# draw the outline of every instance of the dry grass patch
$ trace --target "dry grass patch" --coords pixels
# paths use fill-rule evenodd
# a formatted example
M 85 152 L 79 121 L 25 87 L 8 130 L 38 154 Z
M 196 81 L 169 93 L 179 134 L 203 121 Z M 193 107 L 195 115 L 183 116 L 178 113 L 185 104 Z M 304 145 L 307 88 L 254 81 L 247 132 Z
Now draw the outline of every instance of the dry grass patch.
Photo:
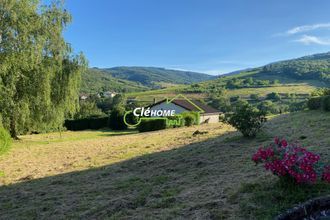
M 172 129 L 155 132 L 141 133 L 137 133 L 134 131 L 123 132 L 99 131 L 63 132 L 62 134 L 57 133 L 22 136 L 20 141 L 15 142 L 11 151 L 0 158 L 0 169 L 3 174 L 0 178 L 0 184 L 5 185 L 16 182 L 49 176 L 57 174 L 98 167 L 111 164 L 146 154 L 173 149 L 195 142 L 218 136 L 233 130 L 232 128 L 226 125 L 215 124 L 217 125 L 207 125 L 196 127 Z M 208 131 L 207 135 L 201 135 L 193 138 L 192 134 L 196 129 Z

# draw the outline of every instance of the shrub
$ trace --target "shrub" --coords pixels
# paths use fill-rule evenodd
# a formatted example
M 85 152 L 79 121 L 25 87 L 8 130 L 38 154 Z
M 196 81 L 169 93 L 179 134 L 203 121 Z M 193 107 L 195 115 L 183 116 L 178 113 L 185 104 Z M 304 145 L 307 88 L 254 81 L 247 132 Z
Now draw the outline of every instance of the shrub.
M 89 119 L 89 123 L 90 129 L 96 130 L 99 129 L 103 128 L 108 127 L 108 119 L 109 121 L 108 117 L 94 117 L 96 118 L 91 118 Z
M 95 130 L 98 129 L 104 128 L 108 126 L 108 117 L 90 117 L 92 118 L 87 118 L 71 120 L 66 120 L 64 124 L 65 127 L 69 130 L 75 131 L 91 129 Z
M 138 127 L 137 127 L 140 132 L 154 131 L 159 130 L 166 129 L 166 118 L 151 119 L 151 118 L 149 119 L 142 119 L 140 125 L 139 123 Z
M 330 183 L 330 166 L 325 166 L 324 169 L 322 176 L 322 180 L 326 181 L 326 182 Z
M 240 98 L 239 96 L 233 96 L 229 98 L 229 99 L 231 103 L 234 102 L 238 101 Z
M 315 90 L 310 94 L 313 96 L 325 96 L 330 95 L 330 88 L 319 88 Z
M 285 180 L 293 181 L 298 184 L 303 183 L 309 183 L 309 184 L 317 182 L 317 180 L 322 180 L 326 181 L 330 183 L 330 172 L 329 166 L 325 166 L 319 162 L 320 156 L 309 151 L 304 148 L 300 147 L 297 143 L 293 144 L 289 144 L 285 139 L 280 140 L 276 137 L 274 143 L 266 147 L 259 148 L 257 152 L 253 155 L 252 159 L 256 164 L 263 163 L 266 170 L 270 170 L 274 174 Z
M 7 151 L 10 147 L 11 143 L 11 138 L 9 133 L 2 127 L 0 127 L 0 155 Z
M 302 101 L 298 102 L 293 102 L 289 104 L 289 109 L 287 109 L 291 112 L 301 111 L 305 109 L 306 109 L 306 101 Z
M 79 104 L 79 110 L 74 116 L 75 119 L 80 119 L 89 118 L 95 116 L 93 117 L 98 117 L 105 116 L 105 114 L 97 107 L 95 102 L 87 101 L 80 101 Z
M 330 95 L 322 97 L 322 105 L 321 103 L 323 110 L 328 111 L 330 111 Z
M 248 104 L 244 104 L 236 108 L 236 112 L 229 116 L 226 121 L 241 132 L 245 137 L 255 137 L 257 133 L 262 127 L 262 126 L 266 121 L 265 113 L 264 112 L 257 109 Z
M 229 99 L 225 97 L 218 97 L 214 98 L 211 98 L 211 102 L 210 105 L 216 109 L 217 109 L 223 112 L 227 112 L 231 111 L 231 107 Z
M 255 100 L 259 100 L 259 95 L 257 94 L 251 94 L 250 97 L 250 99 Z
M 266 99 L 268 99 L 278 101 L 282 98 L 281 97 L 278 93 L 274 92 L 267 94 Z
M 184 125 L 187 126 L 191 126 L 195 124 L 196 126 L 199 123 L 200 119 L 199 113 L 197 112 L 193 112 L 193 111 L 191 112 L 185 112 L 181 113 L 182 116 L 184 121 Z
M 264 101 L 258 104 L 258 109 L 266 113 L 267 114 L 276 114 L 280 112 L 279 106 L 272 102 L 273 101 L 267 100 L 265 101 Z
M 116 108 L 112 110 L 109 119 L 109 127 L 114 130 L 123 130 L 127 129 L 127 126 L 124 121 L 124 109 L 122 108 Z
M 310 110 L 316 110 L 321 108 L 322 102 L 322 97 L 312 97 L 308 100 L 307 105 Z
M 188 115 L 184 117 L 184 120 L 185 126 L 192 126 L 194 124 L 195 120 L 193 116 L 189 115 Z

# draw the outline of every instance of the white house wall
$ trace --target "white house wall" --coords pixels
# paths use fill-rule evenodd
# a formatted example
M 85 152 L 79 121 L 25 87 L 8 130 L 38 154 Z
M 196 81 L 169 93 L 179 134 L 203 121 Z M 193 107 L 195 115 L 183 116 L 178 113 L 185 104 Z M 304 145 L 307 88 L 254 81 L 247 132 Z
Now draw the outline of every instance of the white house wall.
M 216 114 L 204 114 L 206 115 L 201 114 L 200 117 L 200 123 L 206 123 L 204 122 L 211 123 L 218 123 L 219 121 L 219 114 L 215 113 Z

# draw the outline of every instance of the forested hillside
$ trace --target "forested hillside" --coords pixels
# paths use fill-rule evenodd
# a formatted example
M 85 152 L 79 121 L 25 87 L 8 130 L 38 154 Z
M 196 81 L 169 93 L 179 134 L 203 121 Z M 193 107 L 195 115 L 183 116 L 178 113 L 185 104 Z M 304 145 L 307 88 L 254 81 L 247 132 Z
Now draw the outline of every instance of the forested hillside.
M 124 79 L 140 83 L 146 86 L 152 87 L 156 87 L 158 88 L 161 83 L 186 84 L 189 84 L 203 81 L 215 78 L 214 77 L 206 74 L 186 71 L 172 70 L 163 68 L 149 67 L 113 67 L 115 68 L 103 69 L 111 75 L 116 78 Z
M 226 81 L 235 78 L 246 78 L 251 77 L 255 79 L 266 80 L 277 80 L 283 83 L 289 83 L 304 82 L 315 85 L 320 86 L 328 86 L 330 83 L 330 52 L 324 53 L 301 57 L 301 58 L 294 59 L 282 61 L 271 63 L 261 67 L 257 68 L 240 71 L 237 72 L 237 74 L 232 74 L 221 76 L 217 81 Z
M 181 84 L 189 84 L 203 81 L 216 78 L 212 76 L 206 74 L 184 71 L 173 70 L 153 67 L 116 67 L 107 69 L 93 68 L 88 69 L 82 76 L 81 92 L 90 93 L 105 91 L 126 92 L 134 92 L 143 91 L 149 89 L 158 89 Z
M 330 84 L 330 52 L 327 53 L 317 54 L 303 57 L 296 59 L 278 62 L 269 64 L 265 66 L 261 69 L 260 73 L 270 74 L 279 76 L 288 77 L 295 79 L 302 80 L 316 80 L 323 81 Z
M 82 79 L 80 91 L 84 93 L 96 93 L 104 91 L 111 91 L 120 93 L 131 92 L 143 91 L 148 89 L 147 87 L 142 85 L 141 83 L 115 78 L 106 72 L 100 69 L 95 68 L 91 68 L 86 71 L 82 74 Z

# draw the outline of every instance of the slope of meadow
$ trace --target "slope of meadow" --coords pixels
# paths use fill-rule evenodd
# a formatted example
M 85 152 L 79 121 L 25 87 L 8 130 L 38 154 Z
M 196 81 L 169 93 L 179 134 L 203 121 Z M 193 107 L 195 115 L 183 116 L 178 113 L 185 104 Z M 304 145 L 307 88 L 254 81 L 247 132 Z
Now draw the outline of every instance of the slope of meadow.
M 268 94 L 273 92 L 282 93 L 294 93 L 296 94 L 307 95 L 317 88 L 317 87 L 310 85 L 306 83 L 301 83 L 297 84 L 280 84 L 272 86 L 263 87 L 257 88 L 250 88 L 230 89 L 226 90 L 227 97 L 237 96 L 244 97 L 248 97 L 252 94 L 256 94 L 260 96 L 260 97 L 264 97 Z M 207 93 L 185 93 L 184 90 L 185 86 L 181 86 L 179 87 L 173 87 L 165 89 L 157 90 L 151 90 L 143 92 L 138 92 L 128 93 L 127 96 L 130 99 L 134 99 L 140 101 L 152 102 L 155 97 L 158 100 L 162 99 L 165 97 L 173 97 L 178 94 L 182 93 L 187 97 L 194 99 L 202 99 L 207 98 Z
M 327 134 L 329 130 L 330 114 L 317 111 L 308 111 L 276 116 L 270 119 L 259 136 L 252 140 L 243 139 L 232 127 L 220 123 L 144 133 L 117 133 L 109 131 L 64 132 L 61 138 L 58 133 L 27 136 L 23 136 L 21 141 L 15 143 L 11 151 L 0 157 L 0 182 L 0 211 L 2 219 L 35 218 L 52 219 L 56 213 L 57 219 L 68 218 L 91 219 L 181 219 L 270 219 L 280 211 L 314 196 L 330 194 L 330 187 L 323 185 L 290 189 L 279 188 L 275 177 L 264 171 L 262 167 L 256 166 L 251 162 L 251 155 L 260 146 L 271 142 L 275 135 L 286 137 L 291 141 L 299 141 L 310 150 L 320 153 L 325 162 L 330 160 L 330 138 Z M 192 136 L 196 129 L 209 132 L 203 135 Z

